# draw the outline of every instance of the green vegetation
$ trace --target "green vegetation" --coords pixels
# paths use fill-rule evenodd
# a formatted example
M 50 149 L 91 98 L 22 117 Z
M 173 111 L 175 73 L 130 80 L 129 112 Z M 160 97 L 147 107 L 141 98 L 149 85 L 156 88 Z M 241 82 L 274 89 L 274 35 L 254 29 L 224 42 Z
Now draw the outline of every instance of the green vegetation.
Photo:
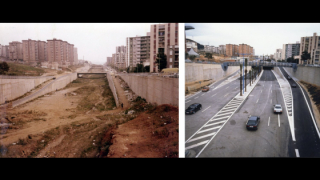
M 1 64 L 0 62 L 0 75 L 3 74 L 7 74 L 5 73 L 9 71 L 9 66 L 6 62 L 2 62 Z
M 8 62 L 9 67 L 9 71 L 5 74 L 9 75 L 26 76 L 39 76 L 44 73 L 45 73 L 44 69 L 34 67 L 22 64 L 20 64 Z

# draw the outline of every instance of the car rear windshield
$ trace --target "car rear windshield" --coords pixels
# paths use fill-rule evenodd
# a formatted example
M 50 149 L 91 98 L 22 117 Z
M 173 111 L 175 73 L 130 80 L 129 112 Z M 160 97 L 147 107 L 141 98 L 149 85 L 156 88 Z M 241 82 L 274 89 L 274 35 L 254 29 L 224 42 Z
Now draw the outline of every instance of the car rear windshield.
M 249 120 L 247 124 L 250 125 L 255 125 L 256 123 L 256 121 L 254 120 Z
M 276 109 L 281 109 L 281 106 L 275 106 Z
M 189 108 L 194 108 L 198 105 L 190 105 Z

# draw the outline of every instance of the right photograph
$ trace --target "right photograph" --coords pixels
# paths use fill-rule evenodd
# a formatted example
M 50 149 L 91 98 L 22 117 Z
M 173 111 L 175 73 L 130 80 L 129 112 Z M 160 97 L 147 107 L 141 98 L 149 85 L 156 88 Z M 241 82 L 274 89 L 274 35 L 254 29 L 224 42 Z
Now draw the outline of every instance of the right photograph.
M 319 60 L 320 50 L 320 23 L 185 23 L 185 158 L 234 157 L 239 157 L 320 158 L 320 153 L 320 64 Z

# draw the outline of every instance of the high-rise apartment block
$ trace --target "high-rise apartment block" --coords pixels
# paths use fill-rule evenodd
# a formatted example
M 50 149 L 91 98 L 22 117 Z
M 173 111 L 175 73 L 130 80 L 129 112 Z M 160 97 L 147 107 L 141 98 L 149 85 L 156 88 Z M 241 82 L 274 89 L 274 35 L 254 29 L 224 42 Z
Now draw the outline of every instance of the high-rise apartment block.
M 51 40 L 47 40 L 48 44 L 47 45 L 47 57 L 49 65 L 48 66 L 57 70 L 58 66 L 66 67 L 69 65 L 73 65 L 74 63 L 74 46 L 73 44 L 69 44 L 67 41 L 63 41 L 55 38 Z
M 282 49 L 276 49 L 276 52 L 274 54 L 274 58 L 276 61 L 281 60 L 282 53 Z
M 126 39 L 127 50 L 126 55 L 126 65 L 132 67 L 136 67 L 137 64 L 142 64 L 145 66 L 150 65 L 150 33 L 147 33 L 147 36 L 144 36 L 128 37 Z
M 115 61 L 116 64 L 115 64 L 118 69 L 125 69 L 127 67 L 126 64 L 126 46 L 116 46 Z
M 12 41 L 14 42 L 9 42 L 9 59 L 12 60 L 18 60 L 22 61 L 23 59 L 23 51 L 22 42 L 16 41 Z
M 239 46 L 234 44 L 226 44 L 226 55 L 230 57 L 234 56 L 238 56 L 239 50 Z
M 320 50 L 320 36 L 317 36 L 317 33 L 314 33 L 313 36 L 301 37 L 301 42 L 299 56 L 299 64 L 303 64 L 304 62 L 301 60 L 301 56 L 303 52 L 304 51 L 308 51 L 306 52 L 310 53 L 310 58 L 312 58 L 304 63 L 310 64 L 320 64 L 319 62 Z
M 294 43 L 283 44 L 283 46 L 281 58 L 286 61 L 287 59 L 288 58 L 293 57 L 300 54 L 300 43 L 298 42 Z
M 168 47 L 170 46 L 174 46 L 178 45 L 179 40 L 178 39 L 178 23 L 167 23 L 165 24 L 159 24 L 151 25 L 150 34 L 150 72 L 158 72 L 157 62 L 156 61 L 157 55 L 158 53 L 162 53 L 166 54 L 167 51 L 168 53 Z M 168 61 L 168 57 L 167 60 L 167 64 L 169 64 Z

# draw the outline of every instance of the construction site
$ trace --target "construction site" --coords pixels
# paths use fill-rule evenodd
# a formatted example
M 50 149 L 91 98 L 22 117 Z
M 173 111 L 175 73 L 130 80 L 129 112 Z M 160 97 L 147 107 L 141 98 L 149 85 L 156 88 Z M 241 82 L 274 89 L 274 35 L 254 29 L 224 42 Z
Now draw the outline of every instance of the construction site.
M 40 75 L 54 77 L 45 80 L 27 92 L 12 99 L 6 100 L 5 104 L 0 105 L 0 158 L 7 158 L 179 158 L 179 142 L 179 129 L 178 106 L 167 104 L 157 104 L 153 102 L 149 102 L 144 98 L 135 94 L 124 80 L 114 72 L 111 76 L 112 84 L 106 76 L 107 72 L 102 65 L 93 66 L 78 66 L 60 70 L 46 69 Z M 67 85 L 53 84 L 61 78 L 60 82 Z M 36 98 L 26 98 L 38 94 Z M 68 81 L 62 79 L 71 76 Z M 49 87 L 50 91 L 42 90 Z M 78 76 L 79 72 L 86 72 Z

